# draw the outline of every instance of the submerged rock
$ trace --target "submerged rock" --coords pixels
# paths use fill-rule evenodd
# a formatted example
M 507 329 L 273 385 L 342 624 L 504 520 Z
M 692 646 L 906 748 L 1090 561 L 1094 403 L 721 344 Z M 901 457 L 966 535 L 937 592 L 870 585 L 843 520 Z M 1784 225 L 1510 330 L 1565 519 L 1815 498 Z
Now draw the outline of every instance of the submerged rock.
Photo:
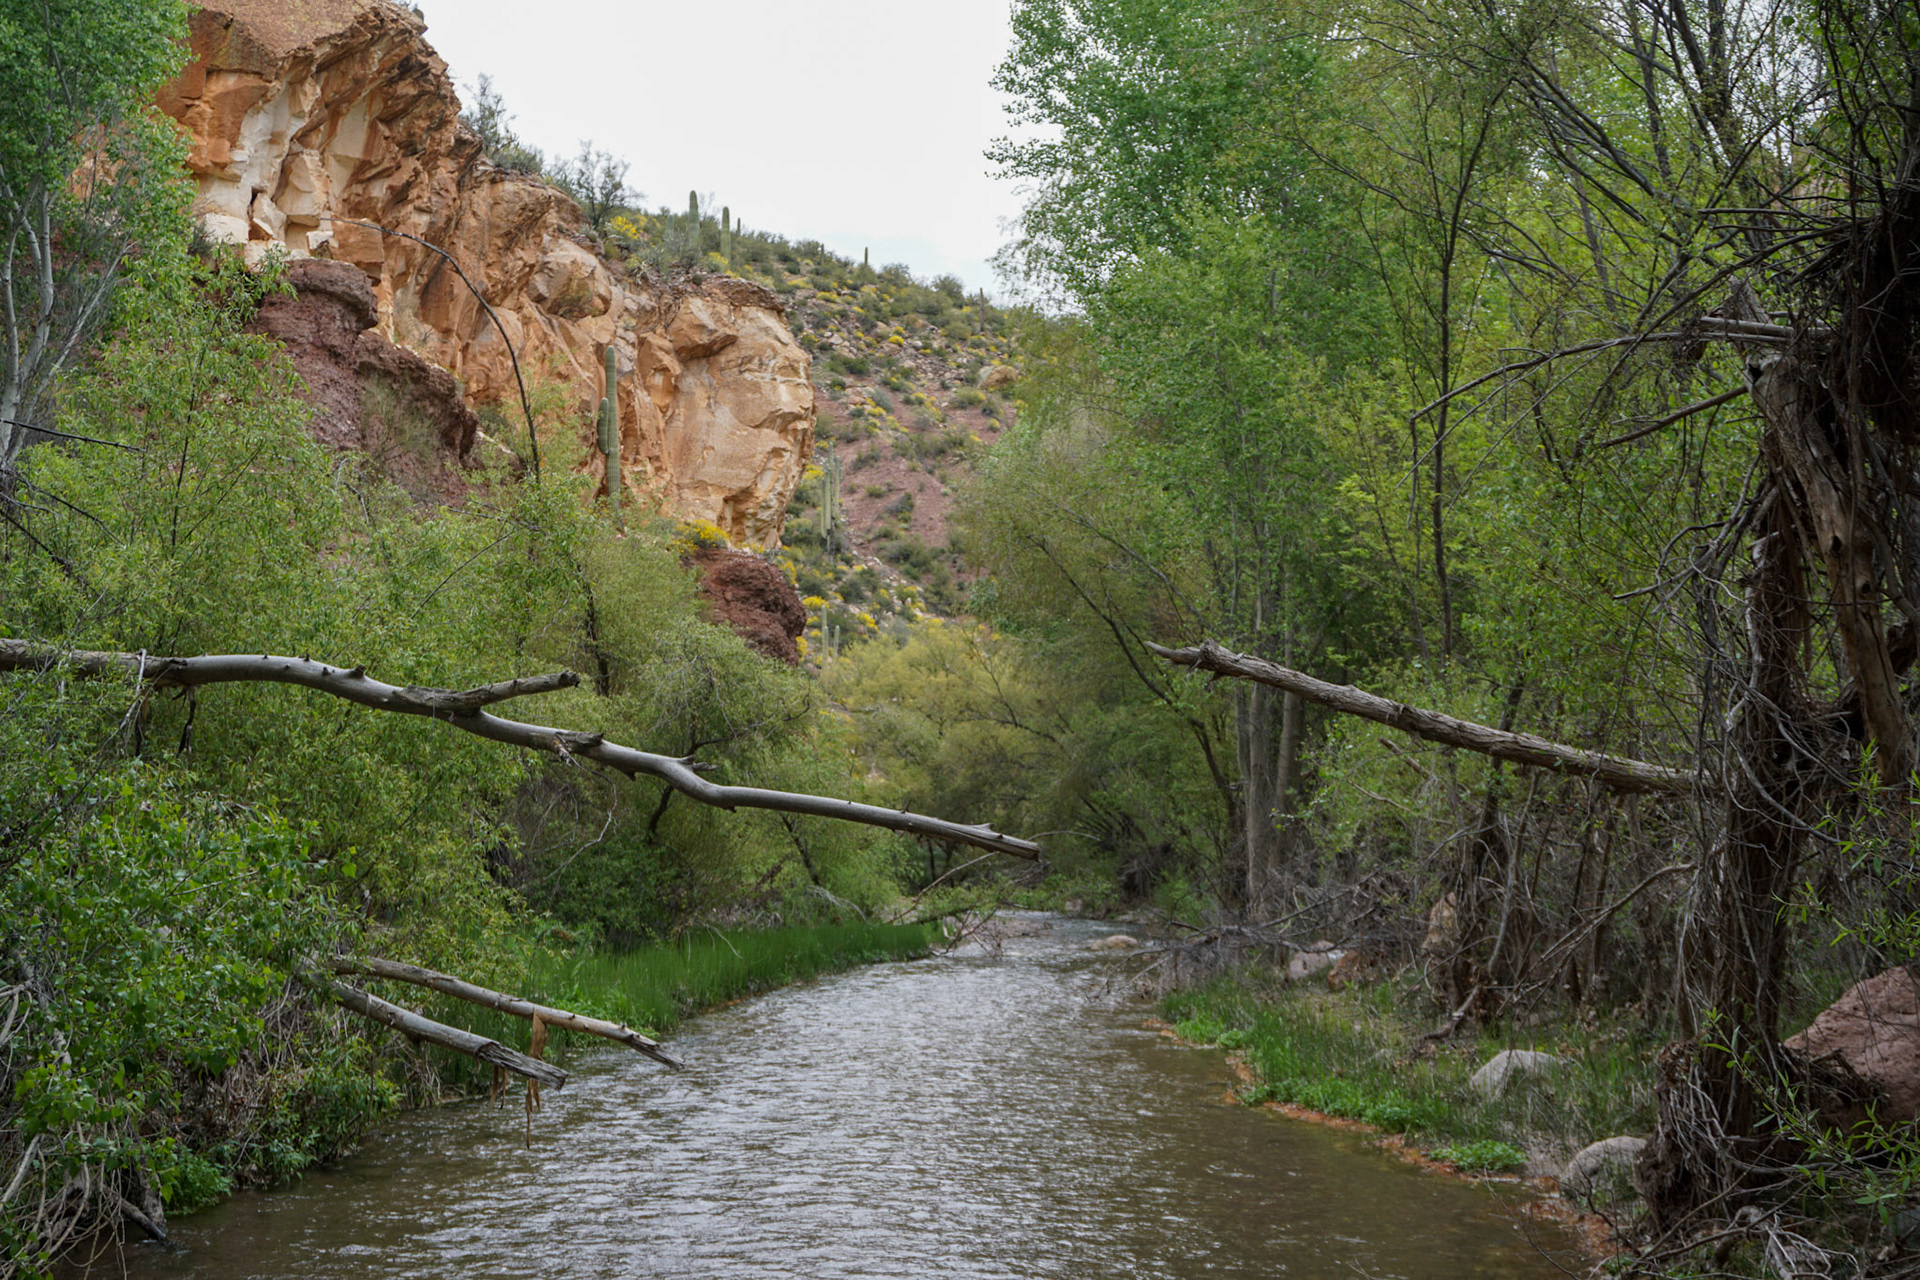
M 1469 1084 L 1482 1098 L 1500 1098 L 1516 1084 L 1549 1075 L 1562 1065 L 1561 1060 L 1550 1054 L 1533 1050 L 1509 1049 L 1497 1053 L 1472 1076 Z
M 1088 949 L 1100 951 L 1117 951 L 1131 949 L 1140 946 L 1139 941 L 1130 935 L 1116 934 L 1095 941 L 1089 944 Z

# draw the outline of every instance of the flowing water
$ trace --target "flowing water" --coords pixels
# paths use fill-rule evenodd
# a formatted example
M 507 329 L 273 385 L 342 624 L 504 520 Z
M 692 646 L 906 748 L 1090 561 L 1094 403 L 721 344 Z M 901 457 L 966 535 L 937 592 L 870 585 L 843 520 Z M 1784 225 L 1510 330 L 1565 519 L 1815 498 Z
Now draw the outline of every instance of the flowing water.
M 140 1245 L 95 1270 L 144 1277 L 456 1278 L 531 1277 L 1190 1277 L 1547 1277 L 1561 1274 L 1542 1250 L 1568 1247 L 1553 1231 L 1502 1213 L 1497 1192 L 1412 1170 L 1347 1135 L 1228 1104 L 1224 1055 L 1178 1047 L 1140 1026 L 1144 1008 L 1110 993 L 1118 964 L 1086 949 L 1107 927 L 1031 916 L 1032 936 L 1010 938 L 998 952 L 873 967 L 743 1003 L 690 1022 L 670 1046 L 692 1066 L 678 1074 L 611 1047 L 576 1053 L 574 1082 L 548 1094 L 527 1149 L 521 1110 L 468 1104 L 400 1117 L 344 1165 L 176 1223 L 171 1246 Z

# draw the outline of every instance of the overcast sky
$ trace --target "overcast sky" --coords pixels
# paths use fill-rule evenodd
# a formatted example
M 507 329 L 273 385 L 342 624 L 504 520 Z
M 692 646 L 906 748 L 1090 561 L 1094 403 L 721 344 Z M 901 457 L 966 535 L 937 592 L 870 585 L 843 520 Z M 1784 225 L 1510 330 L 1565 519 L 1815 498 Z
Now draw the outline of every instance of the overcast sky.
M 874 266 L 903 261 L 921 278 L 953 272 L 970 288 L 999 292 L 987 261 L 1008 236 L 1002 224 L 1020 208 L 1011 183 L 992 178 L 982 151 L 1008 127 L 990 77 L 1010 45 L 1009 0 L 740 0 L 711 4 L 584 0 L 421 0 L 429 36 L 464 92 L 482 72 L 491 75 L 524 142 L 571 156 L 585 137 L 630 162 L 629 183 L 644 193 L 646 206 L 684 208 L 689 189 L 712 194 L 752 228 L 821 241 L 856 260 L 870 247 Z

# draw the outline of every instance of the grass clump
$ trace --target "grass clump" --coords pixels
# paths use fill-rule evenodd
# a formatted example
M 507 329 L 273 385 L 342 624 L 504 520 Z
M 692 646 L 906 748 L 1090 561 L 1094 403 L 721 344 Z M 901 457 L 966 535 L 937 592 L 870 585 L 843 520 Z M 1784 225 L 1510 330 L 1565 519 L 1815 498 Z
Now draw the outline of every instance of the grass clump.
M 1501 1173 L 1520 1169 L 1526 1162 L 1526 1153 L 1509 1144 L 1498 1140 L 1484 1140 L 1470 1143 L 1442 1146 L 1429 1153 L 1436 1160 L 1451 1164 L 1464 1171 L 1482 1173 Z
M 732 930 L 689 933 L 679 940 L 622 952 L 588 951 L 536 961 L 534 977 L 538 986 L 563 1006 L 663 1035 L 675 1029 L 686 1017 L 737 998 L 865 964 L 924 956 L 933 946 L 933 926 L 858 923 L 792 927 L 759 931 Z

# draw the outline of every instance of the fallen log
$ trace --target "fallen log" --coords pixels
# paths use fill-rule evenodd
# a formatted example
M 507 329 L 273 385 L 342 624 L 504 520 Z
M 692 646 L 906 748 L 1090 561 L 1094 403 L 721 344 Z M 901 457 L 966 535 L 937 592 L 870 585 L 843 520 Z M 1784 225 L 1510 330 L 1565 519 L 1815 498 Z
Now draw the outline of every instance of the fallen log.
M 1209 640 L 1196 647 L 1170 649 L 1148 643 L 1147 648 L 1170 663 L 1276 687 L 1332 709 L 1382 723 L 1425 739 L 1471 750 L 1503 760 L 1562 773 L 1592 777 L 1621 792 L 1688 794 L 1707 784 L 1698 775 L 1673 768 L 1564 745 L 1530 734 L 1508 731 L 1392 701 L 1350 686 L 1332 684 L 1260 658 L 1232 652 Z
M 358 974 L 410 983 L 492 1009 L 554 1027 L 597 1036 L 625 1045 L 663 1064 L 678 1068 L 684 1065 L 661 1048 L 657 1042 L 624 1025 L 580 1015 L 483 988 L 453 976 L 405 963 L 370 957 L 332 957 L 324 962 L 333 973 Z
M 359 989 L 320 975 L 309 975 L 307 980 L 324 990 L 345 1007 L 401 1032 L 413 1039 L 435 1044 L 491 1064 L 540 1084 L 558 1088 L 564 1086 L 570 1077 L 565 1070 L 523 1054 L 491 1039 L 428 1019 Z
M 490 740 L 567 757 L 593 760 L 630 777 L 653 776 L 698 802 L 725 809 L 752 808 L 840 819 L 1031 859 L 1041 855 L 1038 844 L 999 833 L 989 826 L 964 824 L 830 797 L 711 783 L 700 776 L 694 760 L 650 753 L 606 741 L 602 734 L 549 727 L 497 717 L 483 708 L 508 699 L 576 686 L 581 678 L 571 671 L 514 679 L 464 690 L 390 685 L 367 676 L 363 667 L 341 668 L 308 659 L 271 655 L 217 655 L 162 657 L 120 652 L 69 650 L 18 640 L 0 640 L 0 671 L 63 668 L 91 675 L 125 674 L 154 687 L 190 688 L 219 683 L 248 682 L 286 683 L 318 691 L 378 710 L 429 717 Z

